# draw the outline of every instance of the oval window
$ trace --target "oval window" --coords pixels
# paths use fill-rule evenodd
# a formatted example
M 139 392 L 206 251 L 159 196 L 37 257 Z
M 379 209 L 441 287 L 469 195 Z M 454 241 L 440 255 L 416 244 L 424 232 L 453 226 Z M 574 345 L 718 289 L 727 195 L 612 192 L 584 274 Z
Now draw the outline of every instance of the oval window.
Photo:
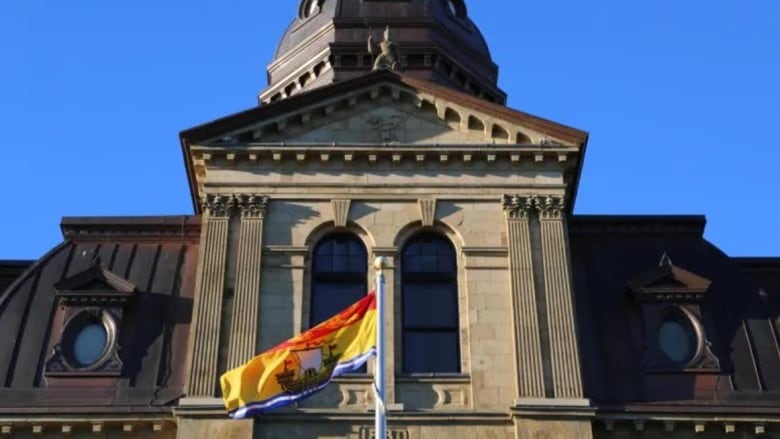
M 466 14 L 465 7 L 461 0 L 445 0 L 445 2 L 448 12 L 452 15 L 459 18 L 465 18 Z
M 84 326 L 80 329 L 73 342 L 73 358 L 78 362 L 81 367 L 87 367 L 96 363 L 104 354 L 108 340 L 108 335 L 104 325 L 96 323 L 92 323 Z
M 315 14 L 320 9 L 321 5 L 325 0 L 304 0 L 301 7 L 300 11 L 300 15 L 301 19 L 305 19 Z
M 669 359 L 678 364 L 684 364 L 689 362 L 693 356 L 695 351 L 695 337 L 688 326 L 677 320 L 666 320 L 662 325 L 659 331 L 658 338 L 659 348 Z

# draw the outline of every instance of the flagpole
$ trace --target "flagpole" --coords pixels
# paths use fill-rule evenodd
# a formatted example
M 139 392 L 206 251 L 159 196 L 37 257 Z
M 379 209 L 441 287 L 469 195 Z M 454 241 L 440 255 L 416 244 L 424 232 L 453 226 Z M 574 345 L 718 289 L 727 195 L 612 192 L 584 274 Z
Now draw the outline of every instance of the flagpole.
M 374 267 L 376 270 L 376 290 L 377 312 L 377 352 L 375 372 L 375 439 L 386 439 L 387 435 L 387 424 L 385 398 L 386 400 L 385 357 L 385 275 L 384 270 L 388 264 L 387 258 L 383 257 L 377 257 L 374 263 Z

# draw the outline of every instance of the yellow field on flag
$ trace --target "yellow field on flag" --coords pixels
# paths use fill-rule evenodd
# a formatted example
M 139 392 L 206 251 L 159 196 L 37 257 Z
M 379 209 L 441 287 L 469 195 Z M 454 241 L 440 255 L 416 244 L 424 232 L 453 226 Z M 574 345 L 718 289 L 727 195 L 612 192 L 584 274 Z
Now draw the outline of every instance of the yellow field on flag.
M 357 370 L 365 364 L 369 357 L 376 354 L 376 295 L 372 292 L 363 299 L 320 325 L 259 355 L 242 366 L 227 372 L 220 379 L 223 399 L 231 417 L 235 419 L 242 419 L 301 400 L 325 388 L 334 377 Z

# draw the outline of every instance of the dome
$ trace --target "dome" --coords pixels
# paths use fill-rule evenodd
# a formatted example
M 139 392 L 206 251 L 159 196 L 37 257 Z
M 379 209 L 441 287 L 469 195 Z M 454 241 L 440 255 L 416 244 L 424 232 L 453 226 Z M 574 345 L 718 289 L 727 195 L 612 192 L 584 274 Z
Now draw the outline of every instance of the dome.
M 461 90 L 494 102 L 504 103 L 507 97 L 497 86 L 498 68 L 493 62 L 487 45 L 480 31 L 470 18 L 464 0 L 301 0 L 294 19 L 282 37 L 273 60 L 268 67 L 268 86 L 260 95 L 260 101 L 269 103 L 310 89 L 362 75 L 373 69 L 373 57 L 369 52 L 367 42 L 371 36 L 374 42 L 382 42 L 384 30 L 389 27 L 392 42 L 397 45 L 402 71 L 407 74 Z

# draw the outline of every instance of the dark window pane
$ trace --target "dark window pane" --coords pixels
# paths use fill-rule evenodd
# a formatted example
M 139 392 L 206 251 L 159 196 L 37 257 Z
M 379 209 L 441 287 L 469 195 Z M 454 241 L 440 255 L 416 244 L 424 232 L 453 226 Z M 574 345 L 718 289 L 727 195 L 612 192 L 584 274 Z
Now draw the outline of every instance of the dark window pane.
M 311 325 L 314 326 L 332 317 L 350 306 L 361 299 L 366 293 L 364 283 L 344 283 L 318 282 L 313 285 L 312 296 Z
M 448 240 L 439 235 L 427 233 L 416 237 L 403 249 L 402 275 L 403 370 L 407 373 L 456 373 L 460 371 L 459 334 L 456 255 L 454 248 Z
M 458 323 L 457 285 L 449 284 L 405 284 L 404 289 L 403 305 L 404 319 L 404 326 L 410 328 L 458 329 Z
M 403 349 L 405 373 L 460 373 L 459 337 L 457 332 L 429 332 L 407 331 L 404 337 L 404 345 Z

